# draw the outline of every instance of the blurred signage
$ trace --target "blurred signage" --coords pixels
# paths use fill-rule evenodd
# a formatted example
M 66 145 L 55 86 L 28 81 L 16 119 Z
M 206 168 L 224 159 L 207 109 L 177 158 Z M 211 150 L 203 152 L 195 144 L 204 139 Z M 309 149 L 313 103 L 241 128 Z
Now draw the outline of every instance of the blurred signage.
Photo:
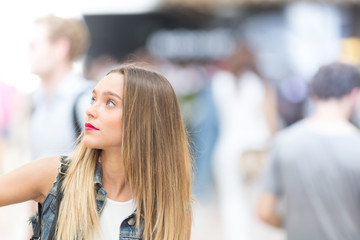
M 198 30 L 177 29 L 173 30 L 159 30 L 150 35 L 146 44 L 149 51 L 154 55 L 158 57 L 180 60 L 190 60 L 213 59 L 219 59 L 230 55 L 236 47 L 236 42 L 234 37 L 230 30 L 226 29 Z
M 360 64 L 360 39 L 358 38 L 352 37 L 354 38 L 346 38 L 342 40 L 342 48 L 341 61 L 352 64 Z

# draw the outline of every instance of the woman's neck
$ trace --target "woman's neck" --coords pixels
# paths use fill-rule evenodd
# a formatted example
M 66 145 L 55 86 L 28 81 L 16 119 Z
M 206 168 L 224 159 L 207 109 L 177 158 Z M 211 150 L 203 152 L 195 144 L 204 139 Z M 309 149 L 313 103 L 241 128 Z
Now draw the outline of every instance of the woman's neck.
M 107 191 L 107 197 L 113 200 L 118 201 L 127 201 L 133 198 L 132 196 L 129 184 L 126 179 L 126 177 L 123 165 L 122 157 L 120 151 L 109 151 L 103 150 L 101 155 L 102 169 L 102 181 L 104 189 Z

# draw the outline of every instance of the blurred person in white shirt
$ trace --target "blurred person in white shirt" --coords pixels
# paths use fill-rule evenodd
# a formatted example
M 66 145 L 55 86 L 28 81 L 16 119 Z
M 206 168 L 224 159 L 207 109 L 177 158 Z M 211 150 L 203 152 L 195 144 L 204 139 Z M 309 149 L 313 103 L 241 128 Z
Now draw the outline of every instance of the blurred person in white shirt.
M 219 71 L 213 75 L 212 89 L 219 122 L 219 136 L 215 146 L 213 161 L 213 168 L 216 187 L 219 197 L 220 210 L 225 231 L 226 239 L 233 240 L 241 239 L 246 240 L 251 239 L 251 231 L 252 219 L 249 199 L 246 195 L 246 172 L 244 168 L 241 168 L 241 160 L 244 155 L 248 153 L 260 153 L 265 152 L 269 140 L 277 125 L 276 105 L 274 92 L 269 84 L 262 79 L 256 68 L 256 63 L 255 56 L 251 49 L 245 46 L 241 46 L 236 50 L 232 56 L 225 60 Z M 257 155 L 253 160 L 256 162 L 261 155 Z

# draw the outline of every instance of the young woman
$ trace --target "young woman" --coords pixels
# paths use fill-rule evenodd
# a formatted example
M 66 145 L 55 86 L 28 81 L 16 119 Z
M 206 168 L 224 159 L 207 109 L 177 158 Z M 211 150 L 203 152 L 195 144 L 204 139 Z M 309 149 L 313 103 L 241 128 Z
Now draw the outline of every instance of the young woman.
M 191 219 L 191 160 L 186 132 L 183 123 L 177 98 L 169 82 L 161 74 L 133 65 L 124 65 L 109 72 L 94 88 L 91 106 L 87 109 L 85 129 L 77 148 L 70 156 L 62 157 L 62 167 L 66 166 L 66 172 L 58 171 L 60 157 L 51 157 L 35 161 L 0 177 L 0 207 L 29 200 L 34 200 L 42 204 L 41 239 L 48 239 L 55 220 L 55 239 L 107 239 L 179 240 L 190 239 Z M 59 191 L 55 179 L 58 174 L 64 174 L 61 190 L 62 200 L 58 206 Z

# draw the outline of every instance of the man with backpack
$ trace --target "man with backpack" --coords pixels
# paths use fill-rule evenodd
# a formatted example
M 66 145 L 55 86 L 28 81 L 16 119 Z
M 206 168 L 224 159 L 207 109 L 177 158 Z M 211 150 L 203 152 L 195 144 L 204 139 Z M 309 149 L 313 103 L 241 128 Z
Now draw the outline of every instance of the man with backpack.
M 81 20 L 61 18 L 53 15 L 50 15 L 42 18 L 39 18 L 35 21 L 30 41 L 30 47 L 29 51 L 30 59 L 31 71 L 41 79 L 41 88 L 34 94 L 32 106 L 31 127 L 31 141 L 32 159 L 37 159 L 45 156 L 61 154 L 65 154 L 72 151 L 76 144 L 76 139 L 84 124 L 85 111 L 90 101 L 91 87 L 91 83 L 83 78 L 75 74 L 73 67 L 73 63 L 81 57 L 85 52 L 89 44 L 88 31 L 85 24 Z

